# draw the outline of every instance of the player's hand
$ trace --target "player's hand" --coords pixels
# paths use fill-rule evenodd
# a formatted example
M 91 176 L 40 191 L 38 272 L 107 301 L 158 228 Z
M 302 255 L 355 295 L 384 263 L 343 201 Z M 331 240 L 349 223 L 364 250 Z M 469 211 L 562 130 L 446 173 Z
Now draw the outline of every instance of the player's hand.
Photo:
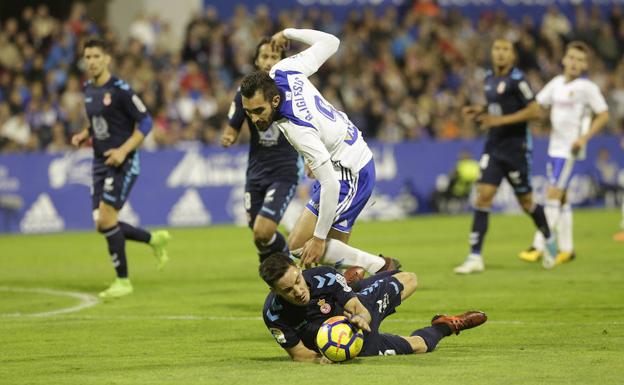
M 71 139 L 71 144 L 76 147 L 80 147 L 82 143 L 86 140 L 88 136 L 86 138 L 81 131 L 80 133 L 74 134 Z
M 358 314 L 353 315 L 349 314 L 351 313 L 345 312 L 345 316 L 349 319 L 349 322 L 358 328 L 363 330 L 369 332 L 371 331 L 370 326 L 366 319 L 362 316 Z
M 271 41 L 271 50 L 280 52 L 285 51 L 289 49 L 289 41 L 285 36 L 282 30 L 272 36 Z
M 464 118 L 470 120 L 474 120 L 477 115 L 483 113 L 484 109 L 483 106 L 475 105 L 473 106 L 467 106 L 462 108 L 462 114 Z
M 326 364 L 333 364 L 333 361 L 330 360 L 324 356 L 321 356 L 319 359 L 319 364 L 325 365 Z
M 306 176 L 311 179 L 316 179 L 316 178 L 310 167 L 306 164 L 304 166 L 304 171 Z
M 319 263 L 325 251 L 326 241 L 313 236 L 312 238 L 305 243 L 302 249 L 300 264 L 306 268 L 313 265 Z
M 103 153 L 107 158 L 105 162 L 106 165 L 117 167 L 121 165 L 124 161 L 126 158 L 127 154 L 123 149 L 119 148 L 114 148 L 116 149 L 110 149 Z
M 484 130 L 494 127 L 500 126 L 504 124 L 503 119 L 501 116 L 495 116 L 487 114 L 483 114 L 476 117 L 476 120 L 479 124 L 481 129 Z
M 224 132 L 220 139 L 220 144 L 224 147 L 228 147 L 235 143 L 237 139 L 238 135 L 237 131 L 229 127 L 227 127 Z
M 587 145 L 587 140 L 584 136 L 580 136 L 576 141 L 574 141 L 571 147 L 571 151 L 574 156 L 577 156 L 580 151 Z

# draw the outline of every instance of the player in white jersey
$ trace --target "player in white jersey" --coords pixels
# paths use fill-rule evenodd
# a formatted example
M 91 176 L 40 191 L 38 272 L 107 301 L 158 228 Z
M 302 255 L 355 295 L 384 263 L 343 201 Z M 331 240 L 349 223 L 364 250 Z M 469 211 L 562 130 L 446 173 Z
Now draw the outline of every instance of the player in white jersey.
M 325 99 L 308 79 L 338 49 L 339 39 L 330 34 L 313 30 L 288 28 L 272 37 L 272 41 L 277 47 L 285 48 L 289 38 L 310 45 L 306 50 L 278 62 L 269 73 L 257 71 L 246 76 L 241 83 L 241 91 L 243 108 L 259 131 L 265 131 L 274 123 L 301 155 L 317 180 L 312 192 L 311 200 L 301 214 L 288 240 L 288 245 L 293 255 L 300 257 L 302 265 L 320 263 L 341 266 L 360 266 L 371 273 L 398 268 L 398 261 L 389 258 L 377 256 L 357 249 L 347 245 L 352 226 L 371 195 L 375 180 L 375 169 L 372 154 L 361 133 L 343 112 L 337 110 Z
M 573 221 L 571 207 L 566 198 L 566 190 L 573 174 L 575 160 L 585 158 L 585 148 L 589 140 L 606 125 L 609 119 L 608 106 L 598 86 L 590 80 L 583 76 L 588 67 L 589 48 L 582 42 L 575 41 L 568 44 L 563 60 L 563 74 L 555 77 L 538 93 L 536 100 L 542 107 L 550 107 L 551 132 L 548 153 L 547 171 L 549 182 L 545 212 L 550 229 L 557 229 L 559 252 L 554 263 L 559 264 L 572 260 L 574 256 L 572 233 Z M 541 257 L 544 244 L 542 233 L 536 233 L 532 247 L 518 255 L 521 259 L 532 262 L 536 261 Z

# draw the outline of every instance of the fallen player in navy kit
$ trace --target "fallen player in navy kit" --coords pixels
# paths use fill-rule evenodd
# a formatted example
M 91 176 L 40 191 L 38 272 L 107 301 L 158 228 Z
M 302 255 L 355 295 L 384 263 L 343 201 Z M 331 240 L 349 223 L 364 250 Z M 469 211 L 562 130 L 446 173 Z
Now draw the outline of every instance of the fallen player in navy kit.
M 390 271 L 377 274 L 362 281 L 366 286 L 357 293 L 348 285 L 344 277 L 333 268 L 326 266 L 316 267 L 302 271 L 286 253 L 276 253 L 265 259 L 260 266 L 259 271 L 262 278 L 272 289 L 266 299 L 263 310 L 263 320 L 275 339 L 294 361 L 311 362 L 328 362 L 322 359 L 315 342 L 318 330 L 324 321 L 336 315 L 346 315 L 353 324 L 364 331 L 364 344 L 359 356 L 395 355 L 432 352 L 442 338 L 482 324 L 487 320 L 485 313 L 477 311 L 470 311 L 456 316 L 440 315 L 433 316 L 431 326 L 415 330 L 410 336 L 401 336 L 379 332 L 379 327 L 384 319 L 395 312 L 396 308 L 415 291 L 417 284 L 416 274 L 409 272 Z

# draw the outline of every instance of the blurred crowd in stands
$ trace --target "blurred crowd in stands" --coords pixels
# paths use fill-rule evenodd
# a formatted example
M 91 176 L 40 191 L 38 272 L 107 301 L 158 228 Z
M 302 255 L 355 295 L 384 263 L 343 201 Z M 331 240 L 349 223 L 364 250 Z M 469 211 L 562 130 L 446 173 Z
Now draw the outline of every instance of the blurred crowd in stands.
M 238 5 L 232 18 L 224 19 L 210 6 L 188 24 L 183 42 L 175 40 L 169 32 L 170 26 L 156 15 L 139 14 L 129 29 L 129 38 L 123 41 L 106 23 L 97 25 L 87 16 L 85 4 L 75 3 L 65 21 L 52 17 L 47 6 L 25 7 L 20 17 L 2 20 L 0 27 L 0 151 L 60 151 L 68 148 L 68 139 L 85 125 L 81 89 L 84 78 L 80 44 L 89 35 L 100 34 L 112 45 L 113 74 L 127 81 L 141 96 L 154 117 L 154 130 L 145 144 L 151 148 L 184 144 L 190 142 L 217 143 L 235 91 L 242 76 L 252 71 L 251 58 L 259 38 L 287 27 L 314 28 L 334 34 L 341 39 L 341 48 L 313 78 L 314 83 L 335 107 L 346 112 L 366 137 L 388 142 L 429 139 L 450 140 L 483 135 L 479 128 L 463 122 L 460 113 L 462 105 L 482 102 L 482 79 L 488 66 L 490 45 L 495 36 L 504 36 L 516 42 L 518 54 L 517 64 L 527 75 L 535 92 L 560 71 L 560 62 L 566 42 L 576 38 L 588 42 L 595 50 L 589 75 L 601 88 L 610 106 L 612 119 L 606 131 L 621 134 L 624 130 L 624 10 L 616 7 L 604 15 L 599 8 L 578 7 L 575 16 L 569 19 L 555 7 L 546 9 L 543 20 L 524 19 L 514 23 L 502 12 L 486 12 L 475 22 L 460 15 L 459 11 L 442 9 L 430 1 L 417 2 L 404 10 L 388 7 L 379 15 L 371 9 L 353 10 L 346 20 L 337 21 L 330 12 L 310 8 L 287 10 L 272 15 L 266 6 L 259 5 L 253 10 Z M 547 135 L 547 120 L 532 125 L 535 135 Z M 293 52 L 303 47 L 294 45 Z

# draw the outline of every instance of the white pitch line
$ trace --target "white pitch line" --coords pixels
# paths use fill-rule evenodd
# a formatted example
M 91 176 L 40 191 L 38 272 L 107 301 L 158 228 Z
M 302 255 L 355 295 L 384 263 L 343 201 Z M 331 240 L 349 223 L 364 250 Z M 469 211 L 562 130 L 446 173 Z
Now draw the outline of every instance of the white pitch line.
M 24 314 L 20 313 L 0 313 L 0 317 L 48 317 L 77 312 L 96 305 L 100 301 L 94 296 L 89 294 L 77 292 L 62 291 L 44 288 L 28 288 L 6 287 L 0 287 L 0 291 L 12 292 L 33 293 L 64 297 L 77 298 L 80 302 L 76 305 L 45 312 L 33 313 L 28 313 Z

